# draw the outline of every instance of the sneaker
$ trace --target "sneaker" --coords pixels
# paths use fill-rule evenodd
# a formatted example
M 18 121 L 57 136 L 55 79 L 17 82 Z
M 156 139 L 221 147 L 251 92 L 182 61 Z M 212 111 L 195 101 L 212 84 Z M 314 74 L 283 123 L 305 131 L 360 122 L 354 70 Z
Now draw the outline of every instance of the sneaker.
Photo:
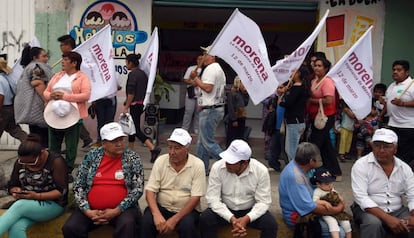
M 150 151 L 151 153 L 151 158 L 150 162 L 152 163 L 156 162 L 155 161 L 158 157 L 161 151 L 162 150 L 158 147 L 157 147 Z

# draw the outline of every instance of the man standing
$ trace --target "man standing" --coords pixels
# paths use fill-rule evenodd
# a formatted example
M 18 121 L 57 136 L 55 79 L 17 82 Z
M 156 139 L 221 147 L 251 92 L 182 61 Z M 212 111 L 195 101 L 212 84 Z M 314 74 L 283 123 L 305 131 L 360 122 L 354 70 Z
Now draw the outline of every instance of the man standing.
M 216 162 L 212 167 L 209 179 L 209 183 L 206 195 L 209 208 L 202 212 L 200 219 L 200 227 L 202 237 L 209 238 L 213 238 L 217 237 L 217 228 L 221 225 L 232 224 L 233 228 L 232 230 L 233 236 L 243 236 L 247 235 L 246 227 L 249 226 L 261 230 L 261 238 L 275 238 L 277 234 L 277 224 L 274 218 L 268 210 L 271 203 L 271 196 L 270 179 L 267 168 L 257 160 L 250 158 L 251 154 L 251 149 L 245 141 L 241 140 L 234 140 L 225 152 L 220 153 L 221 160 Z
M 14 113 L 13 103 L 13 99 L 15 94 L 12 86 L 7 75 L 12 72 L 11 68 L 7 66 L 7 61 L 2 57 L 0 57 L 0 138 L 5 130 L 7 132 L 12 136 L 22 142 L 27 137 L 27 133 L 23 131 L 19 125 L 16 125 Z
M 215 140 L 215 133 L 219 122 L 223 119 L 224 113 L 224 90 L 226 79 L 224 72 L 221 67 L 216 61 L 216 57 L 207 53 L 209 52 L 210 46 L 208 47 L 201 47 L 204 52 L 204 58 L 203 63 L 205 68 L 200 77 L 196 77 L 193 85 L 198 86 L 201 90 L 201 95 L 198 100 L 198 104 L 201 108 L 199 115 L 199 135 L 197 143 L 197 154 L 204 162 L 206 174 L 208 174 L 209 162 L 209 158 L 220 159 L 219 154 L 223 151 L 219 144 Z
M 78 174 L 73 186 L 75 200 L 79 208 L 74 211 L 62 228 L 63 234 L 65 238 L 87 237 L 88 232 L 102 225 L 107 224 L 114 226 L 114 230 L 113 237 L 123 237 L 128 238 L 139 237 L 139 233 L 141 214 L 138 203 L 138 199 L 142 196 L 144 184 L 144 175 L 142 162 L 138 154 L 125 147 L 125 140 L 126 136 L 123 132 L 121 127 L 116 121 L 105 125 L 101 128 L 100 133 L 102 140 L 102 147 L 90 150 L 86 155 L 79 168 Z
M 313 213 L 320 215 L 334 215 L 344 211 L 344 203 L 342 202 L 336 206 L 332 206 L 329 202 L 321 200 L 314 202 L 313 199 L 313 191 L 308 174 L 312 170 L 321 166 L 322 160 L 318 147 L 314 144 L 306 142 L 302 142 L 298 147 L 295 158 L 284 168 L 280 176 L 279 185 L 280 206 L 282 209 L 283 218 L 287 225 L 292 228 L 296 225 L 296 221 L 300 217 Z M 320 220 L 319 223 L 320 223 L 322 232 L 321 237 L 331 237 L 327 224 Z M 342 227 L 340 227 L 340 237 L 344 237 L 345 233 Z
M 356 224 L 360 224 L 360 231 L 361 237 L 386 237 L 386 233 L 389 232 L 400 235 L 399 237 L 414 237 L 414 176 L 410 167 L 396 156 L 394 156 L 397 150 L 398 136 L 391 130 L 383 128 L 375 131 L 371 142 L 372 152 L 356 161 L 352 168 L 351 174 L 354 203 L 351 207 Z M 406 197 L 408 208 L 404 206 L 402 196 Z
M 198 223 L 200 207 L 200 198 L 205 194 L 206 180 L 203 163 L 200 159 L 189 153 L 189 148 L 192 138 L 186 130 L 180 128 L 176 128 L 168 139 L 168 154 L 163 155 L 158 157 L 153 166 L 145 191 L 148 207 L 145 209 L 143 217 L 141 237 L 155 238 L 159 234 L 167 234 L 177 229 L 180 238 L 194 238 L 199 237 L 198 230 Z
M 200 75 L 203 62 L 203 56 L 199 55 L 197 58 L 197 65 L 193 65 L 187 68 L 183 78 L 183 82 L 190 85 L 187 86 L 187 90 L 185 102 L 185 112 L 183 118 L 182 128 L 188 131 L 190 131 L 191 126 L 191 122 L 193 122 L 194 133 L 198 135 L 199 125 L 198 127 L 199 113 L 197 107 L 197 98 L 200 93 L 200 88 L 192 86 L 193 81 L 195 77 Z
M 409 164 L 414 160 L 414 147 L 412 143 L 414 140 L 414 89 L 413 80 L 409 74 L 409 62 L 405 60 L 396 60 L 392 66 L 392 75 L 394 82 L 390 84 L 386 92 L 387 106 L 387 110 L 389 117 L 389 121 L 388 126 L 394 131 L 395 131 L 399 138 L 396 156 L 400 158 L 405 162 Z

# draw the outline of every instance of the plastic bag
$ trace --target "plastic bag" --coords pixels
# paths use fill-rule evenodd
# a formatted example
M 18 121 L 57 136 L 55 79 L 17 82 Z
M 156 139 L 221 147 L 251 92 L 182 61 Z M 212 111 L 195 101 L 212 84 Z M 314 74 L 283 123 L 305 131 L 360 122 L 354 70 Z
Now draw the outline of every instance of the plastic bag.
M 136 130 L 132 117 L 129 113 L 121 113 L 119 119 L 118 123 L 120 124 L 124 133 L 128 135 L 132 135 L 136 134 Z

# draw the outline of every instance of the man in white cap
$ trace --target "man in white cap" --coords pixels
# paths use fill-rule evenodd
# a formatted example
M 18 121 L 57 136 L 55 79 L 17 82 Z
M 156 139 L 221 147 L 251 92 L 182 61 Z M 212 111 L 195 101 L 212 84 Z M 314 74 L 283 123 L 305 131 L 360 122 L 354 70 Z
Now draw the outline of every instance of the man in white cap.
M 271 196 L 270 179 L 267 168 L 261 163 L 251 157 L 251 149 L 245 141 L 241 140 L 234 140 L 226 150 L 220 154 L 221 160 L 214 163 L 210 171 L 209 182 L 206 197 L 208 204 L 208 208 L 200 215 L 200 222 L 201 236 L 204 238 L 213 238 L 217 237 L 217 227 L 231 223 L 233 227 L 232 231 L 233 236 L 243 236 L 247 235 L 246 226 L 261 230 L 261 238 L 275 238 L 277 234 L 277 224 L 275 219 L 268 210 L 271 203 Z
M 360 231 L 361 237 L 386 237 L 387 232 L 398 236 L 399 237 L 414 237 L 414 176 L 410 167 L 404 162 L 395 156 L 397 149 L 398 138 L 395 132 L 389 129 L 382 128 L 375 131 L 371 142 L 372 152 L 356 161 L 352 168 L 351 176 L 354 199 L 354 203 L 351 207 L 354 217 L 356 223 L 360 225 Z M 406 197 L 408 207 L 404 206 L 402 196 Z
M 192 138 L 186 130 L 180 128 L 176 128 L 168 139 L 168 153 L 158 157 L 153 166 L 145 191 L 146 198 L 148 206 L 144 212 L 141 227 L 141 237 L 147 237 L 152 238 L 157 236 L 157 234 L 167 234 L 177 229 L 180 238 L 194 238 L 199 237 L 198 230 L 198 223 L 200 211 L 200 198 L 205 194 L 206 184 L 206 180 L 203 163 L 200 159 L 189 153 L 189 148 Z
M 15 120 L 13 104 L 13 100 L 15 95 L 15 88 L 10 81 L 7 75 L 13 71 L 7 64 L 7 62 L 4 57 L 0 57 L 0 138 L 5 130 L 7 132 L 11 135 L 21 141 L 27 138 L 27 133 L 22 130 L 20 126 L 16 124 Z
M 88 232 L 102 225 L 107 224 L 114 226 L 113 237 L 139 237 L 141 215 L 138 200 L 143 194 L 144 182 L 144 177 L 143 166 L 139 155 L 135 152 L 128 149 L 125 145 L 125 140 L 126 136 L 118 123 L 113 122 L 105 125 L 101 128 L 100 133 L 102 140 L 102 146 L 91 150 L 86 154 L 79 168 L 78 174 L 73 185 L 74 196 L 78 207 L 64 225 L 62 229 L 64 238 L 87 237 Z
M 198 106 L 202 109 L 199 113 L 199 132 L 197 144 L 197 156 L 202 159 L 205 165 L 206 174 L 208 174 L 209 162 L 210 157 L 214 159 L 220 159 L 219 155 L 222 151 L 222 149 L 215 139 L 215 135 L 218 124 L 224 117 L 224 89 L 226 82 L 226 78 L 224 72 L 221 67 L 216 61 L 216 56 L 208 54 L 210 47 L 201 47 L 204 53 L 203 63 L 205 67 L 200 76 L 195 77 L 192 85 L 201 88 L 201 94 L 198 98 Z

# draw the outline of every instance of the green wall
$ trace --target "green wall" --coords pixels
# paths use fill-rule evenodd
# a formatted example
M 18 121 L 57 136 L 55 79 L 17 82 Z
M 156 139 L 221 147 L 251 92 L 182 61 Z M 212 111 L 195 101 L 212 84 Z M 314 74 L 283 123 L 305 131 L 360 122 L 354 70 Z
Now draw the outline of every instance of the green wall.
M 385 23 L 384 41 L 381 78 L 382 82 L 388 85 L 393 81 L 391 76 L 392 72 L 391 73 L 392 64 L 395 60 L 402 59 L 408 60 L 410 62 L 411 74 L 413 77 L 414 69 L 414 29 L 414 1 L 400 0 L 389 0 L 385 2 L 386 14 Z

